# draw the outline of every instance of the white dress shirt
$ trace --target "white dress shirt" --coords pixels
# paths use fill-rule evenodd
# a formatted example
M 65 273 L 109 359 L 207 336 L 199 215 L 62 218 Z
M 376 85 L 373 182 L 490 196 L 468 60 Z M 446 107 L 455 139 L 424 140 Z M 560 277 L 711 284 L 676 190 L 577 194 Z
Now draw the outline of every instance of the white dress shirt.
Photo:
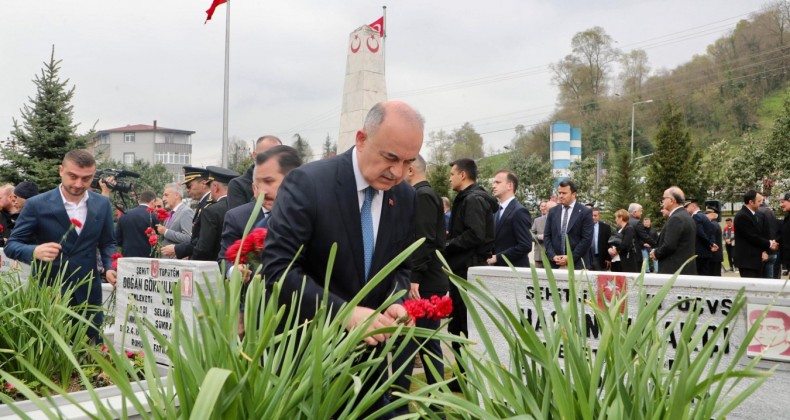
M 352 154 L 352 166 L 354 171 L 360 211 L 364 203 L 365 197 L 365 189 L 370 186 L 361 173 L 357 157 L 357 151 L 356 148 Z M 374 189 L 375 193 L 372 200 L 371 206 L 371 210 L 374 232 L 374 245 L 377 239 L 377 234 L 379 227 L 383 202 L 383 192 Z
M 75 219 L 81 223 L 84 226 L 87 216 L 87 202 L 89 195 L 87 191 L 83 194 L 83 196 L 77 204 L 67 201 L 63 193 L 62 184 L 60 184 L 58 188 L 66 211 L 69 219 Z M 75 230 L 78 235 L 81 233 L 82 228 L 75 226 Z

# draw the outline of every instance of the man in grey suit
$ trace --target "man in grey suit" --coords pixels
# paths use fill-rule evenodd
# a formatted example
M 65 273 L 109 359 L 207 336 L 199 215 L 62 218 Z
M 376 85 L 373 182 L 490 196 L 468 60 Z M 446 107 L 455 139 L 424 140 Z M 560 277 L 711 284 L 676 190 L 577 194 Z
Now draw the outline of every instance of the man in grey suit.
M 157 231 L 163 237 L 162 246 L 181 244 L 191 241 L 192 221 L 194 214 L 194 210 L 182 202 L 183 196 L 183 191 L 182 187 L 175 183 L 171 183 L 164 186 L 163 200 L 165 207 L 170 210 L 170 217 L 162 224 L 157 225 Z M 162 258 L 173 258 L 174 256 L 164 257 Z
M 545 229 L 546 217 L 548 211 L 556 205 L 556 202 L 548 200 L 543 200 L 540 205 L 541 216 L 534 219 L 531 231 L 533 235 L 536 239 L 535 243 L 533 257 L 536 268 L 543 268 L 541 253 L 543 249 L 543 238 Z
M 659 273 L 666 274 L 673 274 L 680 269 L 687 260 L 695 255 L 695 246 L 697 230 L 696 224 L 689 213 L 684 210 L 683 206 L 685 199 L 683 191 L 678 187 L 674 186 L 664 191 L 662 199 L 662 205 L 669 213 L 668 219 L 661 234 L 656 248 L 650 252 L 650 258 L 659 261 Z M 697 275 L 696 262 L 692 260 L 684 266 L 680 274 L 689 275 Z

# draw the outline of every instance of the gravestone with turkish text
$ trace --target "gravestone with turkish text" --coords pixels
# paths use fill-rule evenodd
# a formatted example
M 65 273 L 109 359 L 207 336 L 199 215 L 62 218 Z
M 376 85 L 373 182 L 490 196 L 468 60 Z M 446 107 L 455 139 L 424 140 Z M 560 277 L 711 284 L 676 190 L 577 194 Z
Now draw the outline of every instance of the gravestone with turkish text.
M 145 318 L 169 340 L 174 328 L 175 294 L 180 291 L 181 297 L 181 311 L 188 326 L 192 326 L 192 321 L 201 311 L 197 289 L 198 284 L 207 296 L 209 287 L 216 292 L 224 289 L 216 286 L 218 281 L 224 281 L 219 275 L 217 262 L 164 259 L 132 258 L 120 258 L 118 262 L 118 276 L 116 296 L 114 343 L 116 347 L 131 350 L 144 350 L 141 335 L 142 323 L 138 322 L 138 318 Z M 159 345 L 149 333 L 157 362 L 168 364 L 166 349 Z
M 774 418 L 785 409 L 784 397 L 790 393 L 790 288 L 785 289 L 783 281 L 768 279 L 749 279 L 695 276 L 679 276 L 661 305 L 660 313 L 677 305 L 667 318 L 667 326 L 675 316 L 683 317 L 695 307 L 702 309 L 695 328 L 704 331 L 703 342 L 693 351 L 699 351 L 710 335 L 729 313 L 738 291 L 744 287 L 747 301 L 745 309 L 729 327 L 733 329 L 729 342 L 720 337 L 715 350 L 723 353 L 722 367 L 732 361 L 737 349 L 743 345 L 749 346 L 745 357 L 738 363 L 745 364 L 758 354 L 763 357 L 757 366 L 765 369 L 776 367 L 775 375 L 733 412 L 733 418 Z M 538 268 L 538 288 L 534 286 L 530 269 L 516 269 L 515 273 L 507 267 L 472 267 L 468 273 L 468 279 L 480 279 L 494 296 L 516 313 L 520 311 L 541 337 L 544 326 L 540 322 L 535 303 L 538 298 L 541 302 L 547 322 L 551 322 L 556 313 L 546 271 Z M 632 273 L 590 272 L 576 271 L 577 302 L 587 301 L 599 304 L 616 299 L 623 294 L 628 294 L 625 303 L 630 317 L 635 317 L 638 310 L 638 298 L 634 284 L 637 275 Z M 597 348 L 601 329 L 589 305 L 585 305 L 586 335 L 593 348 Z M 646 274 L 642 283 L 648 299 L 656 294 L 672 276 L 660 274 Z M 775 299 L 775 303 L 751 343 L 743 343 L 746 332 L 759 312 Z M 567 270 L 555 270 L 556 289 L 563 306 L 571 300 Z M 502 337 L 497 337 L 498 331 L 493 321 L 481 315 L 488 331 L 500 351 L 498 355 L 504 363 L 508 363 L 507 346 Z M 669 336 L 670 350 L 667 354 L 667 367 L 671 361 L 681 333 L 679 324 Z M 480 340 L 476 330 L 470 327 L 470 340 Z M 749 384 L 744 380 L 735 389 L 742 389 Z
M 8 257 L 5 255 L 3 248 L 0 248 L 0 273 L 5 273 L 10 274 L 19 275 L 20 279 L 24 281 L 28 279 L 30 272 L 30 266 L 26 264 Z

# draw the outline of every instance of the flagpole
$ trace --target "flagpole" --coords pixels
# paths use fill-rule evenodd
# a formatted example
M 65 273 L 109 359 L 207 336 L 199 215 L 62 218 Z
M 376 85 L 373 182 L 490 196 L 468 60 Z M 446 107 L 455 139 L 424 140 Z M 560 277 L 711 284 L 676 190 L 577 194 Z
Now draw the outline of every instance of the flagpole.
M 230 6 L 231 0 L 226 0 L 226 25 L 225 48 L 224 88 L 223 113 L 223 127 L 221 159 L 222 159 L 221 166 L 227 168 L 228 162 L 228 116 L 229 94 L 229 48 L 230 26 Z
M 384 63 L 384 74 L 386 74 L 386 43 L 387 29 L 386 4 L 381 7 L 383 8 L 382 31 L 383 34 L 382 39 L 382 55 Z

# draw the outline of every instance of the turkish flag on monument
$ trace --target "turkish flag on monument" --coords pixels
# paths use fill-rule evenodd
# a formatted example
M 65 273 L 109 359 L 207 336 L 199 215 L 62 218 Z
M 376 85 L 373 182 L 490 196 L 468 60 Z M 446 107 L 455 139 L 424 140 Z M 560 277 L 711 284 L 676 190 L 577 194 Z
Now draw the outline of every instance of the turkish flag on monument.
M 384 18 L 383 16 L 368 25 L 369 26 L 378 31 L 381 37 L 384 37 Z
M 228 0 L 213 0 L 211 5 L 209 9 L 206 11 L 207 15 L 206 21 L 204 23 L 211 19 L 215 11 L 216 7 L 226 2 Z

